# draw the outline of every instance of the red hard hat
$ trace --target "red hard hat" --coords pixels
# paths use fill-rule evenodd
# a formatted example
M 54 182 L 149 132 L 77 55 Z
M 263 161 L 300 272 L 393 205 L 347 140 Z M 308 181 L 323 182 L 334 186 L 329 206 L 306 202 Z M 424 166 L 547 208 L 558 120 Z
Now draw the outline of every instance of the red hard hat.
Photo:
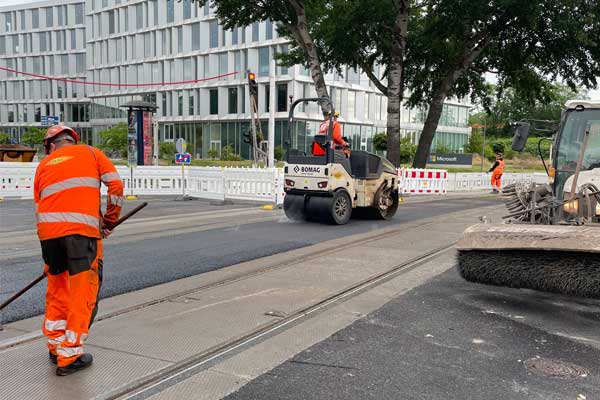
M 75 141 L 76 144 L 81 140 L 77 132 L 71 128 L 67 126 L 61 125 L 54 125 L 47 130 L 44 137 L 43 144 L 47 145 L 49 140 L 64 132 L 69 134 Z

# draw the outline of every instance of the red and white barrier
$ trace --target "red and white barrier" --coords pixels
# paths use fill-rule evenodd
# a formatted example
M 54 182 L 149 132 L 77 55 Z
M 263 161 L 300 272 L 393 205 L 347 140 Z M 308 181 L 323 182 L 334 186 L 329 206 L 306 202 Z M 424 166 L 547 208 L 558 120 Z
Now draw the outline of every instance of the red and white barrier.
M 447 188 L 448 174 L 446 170 L 428 169 L 399 169 L 398 172 L 400 180 L 399 183 L 399 192 L 402 194 L 443 194 L 447 193 Z

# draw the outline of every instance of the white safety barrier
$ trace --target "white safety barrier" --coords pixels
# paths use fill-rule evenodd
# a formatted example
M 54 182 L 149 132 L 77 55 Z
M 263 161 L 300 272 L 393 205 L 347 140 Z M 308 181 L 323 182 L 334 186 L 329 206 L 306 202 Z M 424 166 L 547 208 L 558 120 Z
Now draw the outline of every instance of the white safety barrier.
M 447 190 L 449 192 L 465 191 L 486 190 L 491 189 L 491 174 L 483 173 L 448 173 Z M 533 182 L 538 183 L 548 183 L 548 176 L 544 173 L 503 173 L 501 181 L 501 185 L 504 186 L 518 182 L 529 183 Z
M 124 183 L 125 195 L 188 195 L 193 197 L 220 200 L 228 199 L 273 202 L 281 205 L 285 196 L 283 170 L 274 168 L 231 168 L 209 167 L 185 167 L 182 176 L 182 168 L 177 166 L 146 166 L 136 167 L 131 170 L 126 166 L 118 166 L 117 169 Z M 399 169 L 398 174 L 401 194 L 443 194 L 449 192 L 483 190 L 491 189 L 490 175 L 483 173 L 449 173 L 445 170 L 419 169 Z M 35 171 L 38 163 L 6 163 L 0 163 L 0 198 L 9 197 L 32 198 Z M 549 181 L 544 173 L 505 173 L 502 178 L 502 186 L 517 182 L 527 182 L 545 183 Z M 107 193 L 104 186 L 103 193 Z
M 398 169 L 399 181 L 399 192 L 402 194 L 443 194 L 447 192 L 447 176 L 448 174 L 446 170 L 430 169 Z
M 38 163 L 3 162 L 0 165 L 0 197 L 11 196 L 16 196 L 24 198 L 33 198 L 33 188 L 36 164 Z

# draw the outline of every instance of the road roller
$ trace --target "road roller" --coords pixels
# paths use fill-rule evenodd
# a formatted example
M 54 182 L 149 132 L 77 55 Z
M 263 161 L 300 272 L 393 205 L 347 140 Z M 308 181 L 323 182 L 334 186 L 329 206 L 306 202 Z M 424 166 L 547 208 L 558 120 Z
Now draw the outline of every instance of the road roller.
M 290 108 L 286 143 L 286 156 L 284 168 L 284 188 L 285 194 L 283 208 L 288 219 L 320 222 L 341 225 L 347 223 L 353 215 L 376 219 L 390 219 L 396 214 L 399 201 L 399 179 L 395 166 L 384 158 L 368 152 L 336 148 L 333 139 L 334 116 L 335 112 L 334 107 L 329 98 L 303 98 L 295 101 Z M 297 104 L 316 101 L 321 106 L 324 102 L 328 110 L 329 126 L 327 135 L 316 135 L 314 140 L 324 151 L 324 155 L 313 155 L 291 148 L 292 129 L 294 125 L 294 110 Z

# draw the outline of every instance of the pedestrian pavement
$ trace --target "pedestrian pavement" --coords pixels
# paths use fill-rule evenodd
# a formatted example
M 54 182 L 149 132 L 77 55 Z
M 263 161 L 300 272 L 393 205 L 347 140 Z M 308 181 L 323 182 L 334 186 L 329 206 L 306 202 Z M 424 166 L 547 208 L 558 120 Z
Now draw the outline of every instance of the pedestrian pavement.
M 92 328 L 86 347 L 95 357 L 94 366 L 67 378 L 55 377 L 53 367 L 48 361 L 43 339 L 39 337 L 40 316 L 5 325 L 5 334 L 0 342 L 0 398 L 37 398 L 54 399 L 77 396 L 81 398 L 114 398 L 146 383 L 156 382 L 139 397 L 208 399 L 223 397 L 293 356 L 377 309 L 395 297 L 453 267 L 454 260 L 449 248 L 467 226 L 477 222 L 481 213 L 493 213 L 499 207 L 493 206 L 445 214 L 333 240 L 324 239 L 321 243 L 106 299 L 101 303 L 99 318 Z M 387 281 L 307 316 L 301 312 L 361 282 L 429 252 L 446 248 L 436 258 Z M 196 369 L 192 369 L 174 380 L 162 381 L 156 377 L 168 376 L 201 356 L 267 328 L 298 312 L 298 320 L 283 329 L 217 357 Z

